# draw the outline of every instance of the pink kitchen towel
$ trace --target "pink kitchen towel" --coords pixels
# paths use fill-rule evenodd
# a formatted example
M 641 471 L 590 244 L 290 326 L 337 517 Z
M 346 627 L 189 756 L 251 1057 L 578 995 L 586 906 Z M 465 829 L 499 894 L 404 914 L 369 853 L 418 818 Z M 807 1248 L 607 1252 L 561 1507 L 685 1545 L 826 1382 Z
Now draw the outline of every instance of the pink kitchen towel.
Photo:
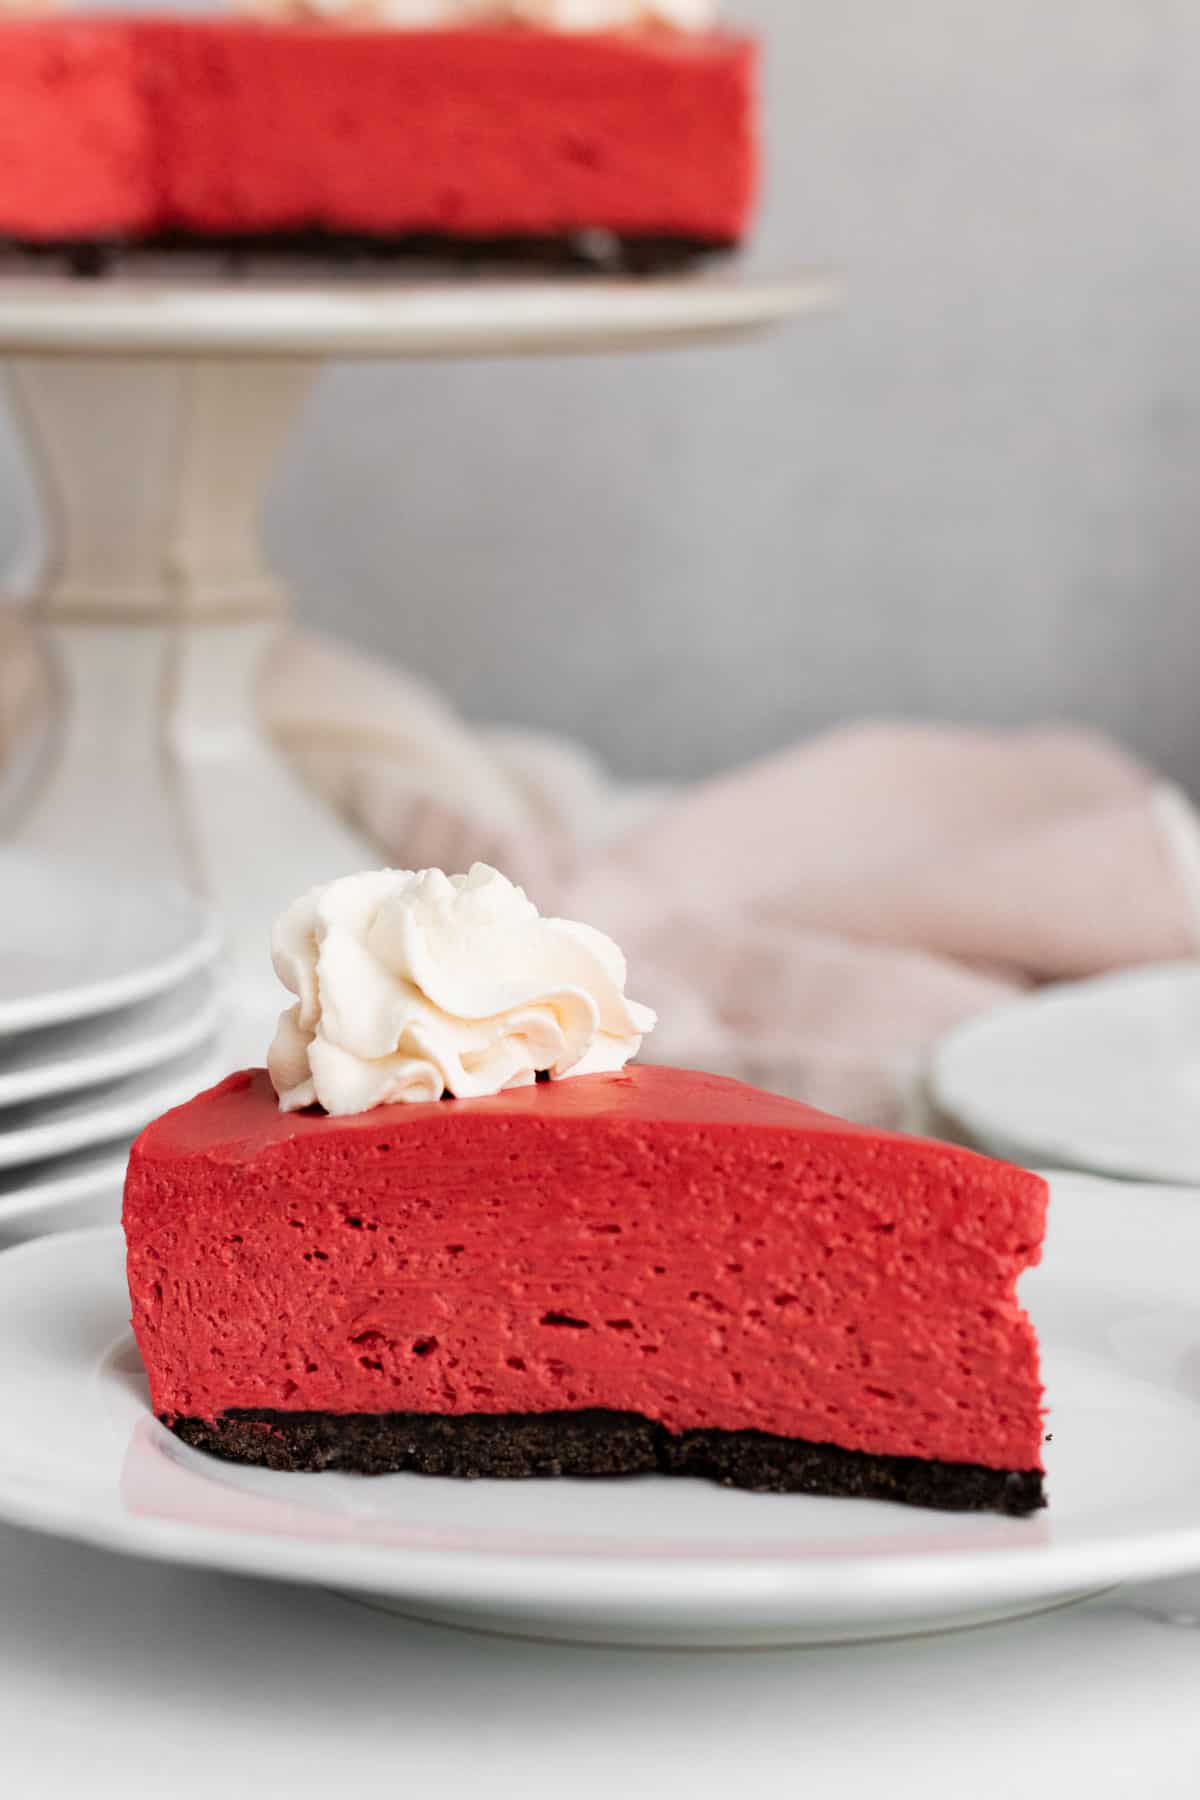
M 1195 876 L 1200 839 L 1190 804 L 1104 740 L 1071 729 L 1005 734 L 923 726 L 876 724 L 840 730 L 682 796 L 652 821 L 578 863 L 554 895 L 564 914 L 592 919 L 617 936 L 663 1022 L 652 1053 L 735 1073 L 873 1122 L 898 1122 L 929 1049 L 952 1026 L 1041 982 L 1196 955 L 1200 925 Z
M 368 830 L 392 863 L 464 867 L 486 859 L 524 883 L 543 910 L 590 921 L 613 935 L 630 958 L 630 991 L 658 1009 L 662 1023 L 645 1048 L 650 1058 L 727 1072 L 872 1122 L 899 1123 L 931 1046 L 953 1026 L 1038 984 L 1139 963 L 1191 957 L 1200 950 L 1200 834 L 1191 804 L 1107 740 L 1073 728 L 1006 733 L 906 724 L 870 724 L 840 729 L 719 779 L 676 791 L 616 784 L 577 746 L 536 734 L 471 730 L 413 677 L 366 666 L 343 647 L 295 639 L 270 680 L 264 704 L 276 736 L 308 778 Z
M 322 639 L 295 634 L 272 664 L 261 692 L 264 723 L 302 776 L 378 844 L 381 862 L 456 868 L 487 860 L 524 883 L 542 910 L 587 920 L 615 936 L 630 960 L 630 992 L 661 1013 L 646 1053 L 655 1059 L 726 1072 L 874 1123 L 900 1123 L 930 1049 L 947 1029 L 1040 983 L 1195 955 L 1200 951 L 1200 831 L 1190 802 L 1104 738 L 1067 728 L 1008 733 L 882 722 L 839 729 L 721 778 L 680 790 L 615 782 L 579 745 L 534 732 L 470 728 L 430 686 Z

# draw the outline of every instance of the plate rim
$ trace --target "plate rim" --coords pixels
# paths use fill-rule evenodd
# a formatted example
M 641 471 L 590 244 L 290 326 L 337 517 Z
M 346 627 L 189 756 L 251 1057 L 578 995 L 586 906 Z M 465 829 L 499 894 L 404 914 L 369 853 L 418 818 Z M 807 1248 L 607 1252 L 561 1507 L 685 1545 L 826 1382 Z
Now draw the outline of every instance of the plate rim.
M 168 1073 L 144 1070 L 118 1080 L 117 1085 L 141 1083 L 146 1103 L 124 1100 L 114 1095 L 106 1108 L 97 1107 L 76 1116 L 73 1136 L 61 1125 L 34 1123 L 6 1132 L 0 1120 L 0 1175 L 14 1168 L 29 1167 L 110 1142 L 129 1141 L 155 1117 L 214 1085 L 227 1069 L 218 1028 L 207 1042 L 171 1060 Z M 38 1148 L 39 1139 L 57 1132 L 66 1133 L 68 1140 L 62 1148 Z M 103 1094 L 107 1083 L 81 1091 L 84 1096 Z M 15 1154 L 11 1148 L 14 1140 L 22 1146 Z
M 0 1000 L 0 1040 L 53 1025 L 78 1022 L 137 1003 L 180 983 L 195 971 L 217 961 L 223 943 L 218 921 L 205 909 L 198 906 L 197 935 L 188 944 L 134 971 L 64 988 L 52 988 L 22 1001 Z
M 1009 1160 L 1038 1163 L 1099 1178 L 1183 1187 L 1200 1185 L 1200 1159 L 1189 1171 L 1169 1159 L 1150 1167 L 1138 1157 L 1106 1152 L 1103 1147 L 1084 1162 L 1078 1144 L 1071 1136 L 1061 1137 L 1052 1127 L 1029 1138 L 1010 1120 L 997 1124 L 995 1116 L 981 1119 L 970 1094 L 964 1102 L 956 1083 L 962 1078 L 947 1072 L 947 1065 L 967 1046 L 1004 1031 L 1015 1017 L 1055 1010 L 1078 995 L 1156 984 L 1187 977 L 1200 983 L 1200 957 L 1126 967 L 1092 976 L 1051 983 L 962 1022 L 939 1039 L 930 1056 L 926 1086 L 937 1114 L 966 1134 L 974 1145 Z
M 11 1226 L 20 1226 L 44 1214 L 49 1215 L 65 1207 L 97 1201 L 109 1190 L 119 1190 L 123 1185 L 128 1158 L 128 1143 L 120 1137 L 66 1153 L 61 1158 L 49 1157 L 38 1163 L 17 1166 L 43 1170 L 53 1163 L 70 1161 L 76 1157 L 89 1159 L 93 1166 L 76 1177 L 78 1188 L 70 1188 L 72 1176 L 62 1178 L 68 1185 L 66 1191 L 34 1196 L 26 1189 L 18 1189 L 11 1193 L 0 1193 L 0 1232 Z M 13 1171 L 0 1171 L 1 1179 Z
M 777 272 L 742 269 L 727 274 L 651 279 L 597 276 L 586 283 L 553 277 L 504 278 L 466 284 L 453 279 L 331 280 L 327 274 L 289 271 L 236 285 L 213 271 L 158 267 L 91 287 L 70 278 L 8 270 L 0 274 L 0 350 L 44 355 L 239 354 L 272 357 L 309 353 L 353 358 L 509 355 L 663 347 L 762 331 L 835 304 L 841 290 L 837 276 L 820 268 Z
M 548 1550 L 536 1554 L 465 1547 L 452 1550 L 307 1539 L 134 1515 L 107 1517 L 88 1503 L 93 1486 L 86 1480 L 67 1492 L 13 1467 L 0 1452 L 0 1516 L 30 1529 L 151 1560 L 294 1582 L 397 1595 L 421 1605 L 512 1615 L 565 1604 L 595 1619 L 632 1606 L 621 1582 L 637 1582 L 636 1608 L 669 1611 L 673 1625 L 742 1625 L 750 1612 L 763 1627 L 796 1623 L 797 1612 L 830 1607 L 844 1617 L 849 1600 L 866 1617 L 891 1618 L 907 1611 L 938 1615 L 950 1600 L 960 1604 L 966 1587 L 971 1608 L 1013 1602 L 1013 1611 L 1029 1610 L 1025 1603 L 1194 1572 L 1200 1565 L 1200 1502 L 1186 1520 L 1152 1528 L 1136 1539 L 1108 1530 L 1067 1545 L 990 1546 L 934 1551 L 857 1552 L 824 1558 L 683 1551 L 669 1556 Z M 18 1258 L 23 1265 L 91 1253 L 98 1269 L 104 1252 L 119 1260 L 123 1249 L 120 1226 L 97 1226 L 32 1240 L 3 1253 L 0 1275 Z
M 121 1013 L 185 990 L 191 982 L 204 989 L 194 1010 L 175 1026 L 149 1036 L 130 1036 L 121 1055 L 95 1050 L 73 1058 L 68 1051 L 54 1061 L 23 1071 L 6 1073 L 0 1068 L 0 1132 L 3 1128 L 3 1113 L 5 1109 L 88 1089 L 146 1072 L 157 1063 L 171 1061 L 199 1047 L 220 1029 L 231 995 L 217 967 L 202 964 L 178 981 L 113 1011 Z M 40 1029 L 53 1031 L 65 1023 L 78 1024 L 89 1022 L 86 1016 Z M 0 1033 L 0 1050 L 4 1050 L 6 1034 Z M 15 1033 L 16 1038 L 38 1034 L 38 1027 L 31 1034 Z

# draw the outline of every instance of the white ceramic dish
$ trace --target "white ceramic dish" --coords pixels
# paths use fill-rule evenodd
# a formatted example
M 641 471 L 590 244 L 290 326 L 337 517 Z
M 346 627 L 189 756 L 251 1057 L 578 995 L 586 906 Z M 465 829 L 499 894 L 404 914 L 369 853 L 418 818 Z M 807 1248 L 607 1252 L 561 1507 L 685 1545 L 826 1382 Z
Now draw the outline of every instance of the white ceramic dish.
M 224 994 L 213 972 L 203 969 L 170 989 L 133 1006 L 68 1025 L 47 1028 L 0 1041 L 0 1108 L 18 1105 L 124 1078 L 160 1066 L 212 1040 L 225 1013 Z
M 216 958 L 220 939 L 210 912 L 184 891 L 164 884 L 127 882 L 97 868 L 57 862 L 32 852 L 0 848 L 0 1038 L 125 1007 L 168 989 Z
M 120 1140 L 115 1144 L 105 1143 L 77 1153 L 11 1169 L 0 1171 L 0 1230 L 45 1227 L 53 1215 L 67 1208 L 84 1207 L 110 1200 L 116 1205 L 122 1190 L 128 1153 L 128 1143 Z
M 743 1495 L 688 1481 L 461 1483 L 406 1477 L 289 1476 L 237 1469 L 185 1449 L 149 1415 L 141 1366 L 128 1331 L 121 1236 L 111 1229 L 38 1240 L 0 1255 L 0 1517 L 133 1555 L 346 1589 L 401 1612 L 479 1628 L 570 1639 L 696 1646 L 856 1640 L 962 1626 L 1047 1608 L 1130 1579 L 1147 1580 L 1200 1570 L 1200 1316 L 1194 1274 L 1200 1263 L 1200 1197 L 1063 1178 L 1056 1183 L 1046 1264 L 1027 1280 L 1027 1296 L 1042 1333 L 1052 1406 L 1048 1457 L 1051 1509 L 1027 1522 L 942 1515 L 871 1503 Z
M 43 1158 L 58 1158 L 89 1146 L 132 1137 L 152 1119 L 218 1080 L 227 1068 L 221 1048 L 207 1046 L 152 1071 L 84 1090 L 0 1111 L 0 1171 L 34 1163 Z
M 1057 986 L 984 1016 L 948 1036 L 935 1055 L 931 1083 L 934 1105 L 957 1129 L 982 1148 L 1011 1159 L 1155 1181 L 1200 1184 L 1200 963 L 1133 970 L 1087 982 Z
M 415 357 L 574 352 L 700 342 L 751 333 L 833 304 L 838 286 L 828 274 L 812 270 L 775 277 L 746 274 L 659 279 L 528 280 L 499 276 L 471 281 L 401 278 L 373 281 L 344 277 L 301 261 L 269 275 L 232 283 L 219 258 L 165 257 L 144 265 L 144 272 L 98 283 L 20 273 L 0 277 L 0 349 L 10 354 L 232 354 L 262 356 Z

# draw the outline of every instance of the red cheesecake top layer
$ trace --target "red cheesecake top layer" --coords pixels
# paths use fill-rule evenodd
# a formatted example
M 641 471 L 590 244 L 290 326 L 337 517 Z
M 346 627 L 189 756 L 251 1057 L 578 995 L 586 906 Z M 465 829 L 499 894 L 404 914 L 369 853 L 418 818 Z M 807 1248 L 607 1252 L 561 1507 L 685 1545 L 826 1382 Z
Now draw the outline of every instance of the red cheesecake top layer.
M 233 1407 L 323 1411 L 530 1412 L 592 1407 L 641 1413 L 671 1428 L 754 1429 L 862 1450 L 1020 1469 L 1040 1467 L 1041 1392 L 1034 1335 L 1014 1296 L 1017 1275 L 1039 1256 L 1047 1195 L 1038 1178 L 952 1147 L 864 1130 L 718 1077 L 639 1066 L 619 1074 L 565 1080 L 483 1100 L 389 1107 L 347 1119 L 280 1113 L 265 1073 L 237 1075 L 150 1126 L 132 1152 L 125 1207 L 134 1324 L 159 1414 L 212 1418 Z
M 152 120 L 143 90 L 139 46 L 131 27 L 104 20 L 65 17 L 34 19 L 0 17 L 0 234 L 32 239 L 81 237 L 140 232 L 150 229 L 159 209 Z
M 908 1145 L 912 1139 L 892 1139 L 781 1096 L 707 1073 L 638 1065 L 615 1074 L 547 1082 L 480 1099 L 388 1106 L 346 1117 L 330 1118 L 317 1109 L 284 1114 L 264 1071 L 243 1071 L 152 1123 L 137 1142 L 136 1154 L 149 1158 L 202 1154 L 219 1161 L 241 1162 L 308 1143 L 327 1144 L 337 1138 L 349 1146 L 361 1136 L 373 1143 L 400 1130 L 415 1141 L 431 1132 L 449 1144 L 478 1137 L 480 1124 L 512 1134 L 526 1120 L 538 1131 L 554 1125 L 576 1127 L 597 1121 L 608 1131 L 687 1128 L 794 1129 Z M 949 1152 L 977 1164 L 982 1160 L 965 1152 Z
M 217 18 L 108 17 L 0 21 L 0 232 L 31 238 L 160 233 L 257 234 L 308 228 L 392 236 L 427 232 L 472 238 L 550 234 L 597 226 L 627 235 L 678 234 L 716 243 L 736 240 L 746 229 L 757 180 L 755 61 L 752 43 L 723 33 L 594 36 L 505 27 L 404 31 Z

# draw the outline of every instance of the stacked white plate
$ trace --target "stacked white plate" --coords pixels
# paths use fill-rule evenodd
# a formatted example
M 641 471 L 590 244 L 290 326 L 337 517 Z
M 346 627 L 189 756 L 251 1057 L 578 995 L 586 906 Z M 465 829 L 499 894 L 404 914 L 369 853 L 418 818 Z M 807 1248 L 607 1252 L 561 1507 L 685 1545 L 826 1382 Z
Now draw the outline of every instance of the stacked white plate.
M 224 1010 L 217 931 L 208 909 L 174 885 L 118 879 L 110 873 L 9 849 L 0 851 L 0 1234 L 44 1229 L 56 1214 L 94 1206 L 116 1217 L 129 1142 L 150 1119 L 215 1081 L 222 1071 L 221 1029 Z

